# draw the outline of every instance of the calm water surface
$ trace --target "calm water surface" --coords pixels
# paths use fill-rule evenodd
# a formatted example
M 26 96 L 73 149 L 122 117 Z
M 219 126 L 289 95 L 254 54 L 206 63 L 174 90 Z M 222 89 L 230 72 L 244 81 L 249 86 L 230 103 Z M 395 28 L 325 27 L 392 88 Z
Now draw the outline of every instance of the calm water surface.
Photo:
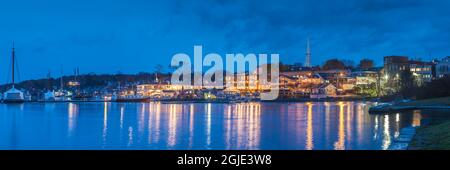
M 402 127 L 411 126 L 419 126 L 428 120 L 442 117 L 446 111 L 415 111 L 386 115 L 370 115 L 366 112 L 371 103 L 361 102 L 312 102 L 310 103 L 245 103 L 239 104 L 203 103 L 181 104 L 147 103 L 50 103 L 0 104 L 0 149 L 159 149 L 257 149 L 295 149 L 301 150 L 316 149 L 324 150 L 338 149 L 386 149 Z

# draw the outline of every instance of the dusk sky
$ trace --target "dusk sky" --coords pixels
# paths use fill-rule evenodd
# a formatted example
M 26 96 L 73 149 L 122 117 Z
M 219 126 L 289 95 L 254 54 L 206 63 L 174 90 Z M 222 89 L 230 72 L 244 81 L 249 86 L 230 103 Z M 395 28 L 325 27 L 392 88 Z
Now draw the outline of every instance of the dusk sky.
M 176 1 L 120 0 L 57 0 L 53 1 L 15 0 L 14 1 L 0 1 L 0 84 L 7 81 L 12 42 L 16 42 L 16 51 L 20 67 L 20 80 L 43 78 L 50 70 L 53 77 L 60 76 L 60 66 L 64 67 L 64 74 L 72 74 L 75 67 L 79 67 L 81 74 L 92 72 L 99 73 L 123 73 L 152 72 L 157 64 L 163 65 L 166 72 L 173 55 L 180 52 L 193 53 L 193 45 L 203 45 L 204 53 L 215 52 L 223 56 L 227 53 L 279 53 L 282 63 L 304 62 L 306 38 L 310 36 L 312 51 L 312 65 L 320 65 L 329 58 L 351 59 L 357 62 L 362 58 L 374 59 L 377 65 L 381 65 L 383 55 L 404 55 L 425 60 L 444 57 L 450 55 L 450 0 L 426 0 L 382 0 L 372 1 L 348 0 L 342 1 L 294 0 L 290 1 L 280 0 L 263 1 L 259 0 L 180 0 Z

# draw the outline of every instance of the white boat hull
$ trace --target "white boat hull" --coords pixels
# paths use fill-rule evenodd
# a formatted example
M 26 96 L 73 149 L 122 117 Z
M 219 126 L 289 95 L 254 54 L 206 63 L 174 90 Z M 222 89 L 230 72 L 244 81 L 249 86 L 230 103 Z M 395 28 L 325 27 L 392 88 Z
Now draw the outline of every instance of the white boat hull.
M 12 88 L 6 92 L 5 92 L 3 100 L 4 103 L 17 103 L 24 102 L 25 100 L 23 92 L 13 87 L 14 88 Z

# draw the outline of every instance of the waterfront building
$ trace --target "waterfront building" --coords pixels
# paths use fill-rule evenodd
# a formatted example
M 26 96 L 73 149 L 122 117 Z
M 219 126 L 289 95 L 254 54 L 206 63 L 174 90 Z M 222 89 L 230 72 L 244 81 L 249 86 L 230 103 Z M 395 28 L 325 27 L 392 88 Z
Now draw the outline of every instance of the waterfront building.
M 337 79 L 343 77 L 348 77 L 346 76 L 350 75 L 351 71 L 346 69 L 336 69 L 332 70 L 324 70 L 316 71 L 317 74 L 320 74 L 320 76 L 327 80 L 332 81 L 337 81 Z
M 128 96 L 135 96 L 137 94 L 136 91 L 135 91 L 131 89 L 127 90 L 124 90 L 119 93 L 119 96 L 123 97 Z
M 433 77 L 433 70 L 434 64 L 430 62 L 426 62 L 410 60 L 412 61 L 409 61 L 409 69 L 414 76 L 419 86 L 426 82 L 431 82 L 431 81 Z
M 280 75 L 288 76 L 291 77 L 301 79 L 307 78 L 313 75 L 314 74 L 313 71 L 309 70 L 304 70 L 306 71 L 294 71 L 280 72 Z
M 334 85 L 330 83 L 320 85 L 316 86 L 315 85 L 312 89 L 312 93 L 310 94 L 310 98 L 315 98 L 319 99 L 322 98 L 335 97 L 337 94 L 337 89 Z
M 231 84 L 231 86 L 225 88 L 226 91 L 239 92 L 254 92 L 260 90 L 261 90 L 258 81 L 258 76 L 256 70 L 255 72 L 251 72 L 239 73 L 232 75 L 225 75 L 225 84 Z
M 393 79 L 398 78 L 400 72 L 409 69 L 409 66 L 408 57 L 404 56 L 385 56 L 384 59 L 384 71 L 386 77 L 387 75 L 388 79 L 390 79 L 395 78 Z
M 284 66 L 280 68 L 282 72 L 283 71 L 300 71 L 305 69 L 307 67 L 303 67 L 302 63 L 295 63 L 292 65 L 282 65 Z
M 346 93 L 351 92 L 354 88 L 356 84 L 356 78 L 350 77 L 345 77 L 340 79 L 341 80 L 339 84 L 338 91 L 342 93 Z
M 66 84 L 70 87 L 73 87 L 80 86 L 80 83 L 77 81 L 70 81 Z
M 416 80 L 418 85 L 423 85 L 424 83 L 431 82 L 431 80 L 435 77 L 434 69 L 435 71 L 435 64 L 432 62 L 426 62 L 413 60 L 409 60 L 408 57 L 404 56 L 387 56 L 385 57 L 384 58 L 384 74 L 386 81 L 387 81 L 392 85 L 399 79 L 399 75 L 401 71 L 405 71 L 406 70 L 410 71 L 414 76 Z M 395 81 L 390 81 L 393 80 Z
M 161 95 L 163 90 L 162 85 L 158 84 L 140 84 L 142 85 L 137 85 L 137 93 L 138 95 L 147 96 L 154 96 Z
M 136 94 L 141 96 L 152 97 L 158 97 L 168 95 L 173 95 L 182 91 L 191 91 L 195 89 L 195 86 L 189 85 L 180 85 L 164 84 L 154 83 L 152 84 L 145 84 L 137 85 L 137 89 Z M 135 95 L 132 93 L 128 94 L 131 95 Z
M 316 72 L 320 75 L 320 76 L 324 78 L 326 83 L 331 83 L 342 92 L 343 90 L 344 84 L 349 84 L 347 82 L 351 81 L 353 80 L 348 80 L 351 73 L 351 71 L 347 69 L 336 69 L 334 70 L 324 70 Z M 346 86 L 348 85 L 344 85 Z
M 442 78 L 442 77 L 450 75 L 450 56 L 448 56 L 444 58 L 439 62 L 437 63 L 436 68 L 436 77 L 438 78 Z
M 325 81 L 326 80 L 319 75 L 321 74 L 315 74 L 305 77 L 303 77 L 299 78 L 300 85 L 301 84 L 314 84 L 312 85 L 323 84 Z
M 295 92 L 303 95 L 308 95 L 312 93 L 312 88 L 316 87 L 325 83 L 325 79 L 323 78 L 318 74 L 314 74 L 312 75 L 307 77 L 303 77 L 299 78 L 297 88 L 296 87 Z
M 294 91 L 298 83 L 299 83 L 298 78 L 288 76 L 284 75 L 280 75 L 279 82 L 279 86 L 280 90 L 285 90 Z
M 377 80 L 379 73 L 375 71 L 354 71 L 356 72 L 352 72 L 351 75 L 353 77 L 356 79 L 355 85 L 367 85 L 378 82 L 377 81 Z

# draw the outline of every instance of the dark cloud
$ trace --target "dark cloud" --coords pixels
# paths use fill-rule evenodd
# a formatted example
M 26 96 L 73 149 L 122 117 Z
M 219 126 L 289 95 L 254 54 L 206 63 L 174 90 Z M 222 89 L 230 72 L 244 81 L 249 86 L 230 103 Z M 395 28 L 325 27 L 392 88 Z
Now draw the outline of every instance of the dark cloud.
M 331 56 L 350 57 L 376 57 L 379 62 L 383 55 L 388 55 L 392 53 L 415 56 L 420 55 L 425 55 L 426 51 L 434 51 L 435 57 L 446 55 L 449 51 L 441 48 L 450 45 L 448 31 L 450 14 L 448 9 L 449 1 L 433 1 L 417 0 L 405 1 L 377 0 L 315 1 L 311 0 L 303 1 L 291 1 L 285 0 L 275 1 L 209 1 L 200 5 L 185 4 L 188 11 L 199 17 L 204 25 L 224 30 L 228 43 L 227 48 L 244 48 L 257 49 L 264 48 L 275 51 L 285 51 L 287 56 L 299 56 L 302 49 L 291 49 L 302 47 L 307 36 L 313 38 L 316 62 Z
M 112 0 L 100 0 L 93 2 L 85 0 L 67 2 L 52 0 L 41 2 L 21 0 L 3 2 L 0 6 L 0 23 L 4 23 L 0 29 L 0 53 L 6 57 L 9 53 L 10 42 L 15 39 L 21 47 L 23 56 L 46 58 L 46 62 L 25 60 L 23 64 L 28 73 L 37 73 L 28 77 L 38 77 L 47 73 L 48 67 L 57 66 L 54 70 L 59 70 L 60 63 L 67 61 L 68 68 L 78 66 L 90 72 L 117 72 L 116 68 L 125 68 L 129 72 L 149 71 L 157 64 L 168 65 L 173 54 L 180 52 L 191 52 L 194 45 L 203 45 L 205 50 L 213 52 L 224 53 L 249 52 L 280 53 L 283 62 L 303 62 L 304 58 L 306 37 L 311 37 L 313 60 L 313 64 L 321 64 L 325 60 L 332 57 L 347 58 L 357 60 L 363 57 L 369 57 L 381 65 L 383 55 L 406 55 L 428 59 L 450 55 L 450 13 L 448 0 L 347 0 L 343 1 L 327 0 L 192 0 L 155 1 L 135 0 L 128 1 Z

